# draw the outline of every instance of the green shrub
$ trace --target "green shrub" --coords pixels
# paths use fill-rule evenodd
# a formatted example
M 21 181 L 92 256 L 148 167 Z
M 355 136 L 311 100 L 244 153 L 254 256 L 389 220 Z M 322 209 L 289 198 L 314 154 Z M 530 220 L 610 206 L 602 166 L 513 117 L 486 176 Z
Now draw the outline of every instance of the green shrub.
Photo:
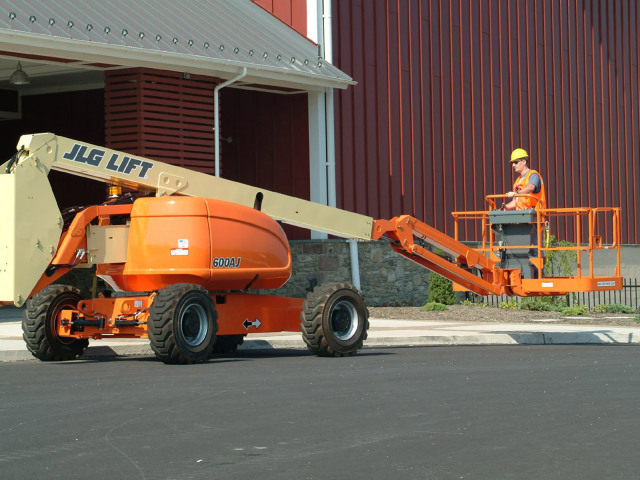
M 573 250 L 556 250 L 546 252 L 545 272 L 545 276 L 550 277 L 556 277 L 554 276 L 564 277 L 571 276 L 576 268 L 577 262 L 577 252 Z M 575 247 L 575 244 L 564 240 L 558 241 L 555 235 L 550 234 L 548 240 L 547 247 Z
M 452 282 L 440 275 L 435 273 L 431 273 L 429 278 L 428 295 L 428 302 L 435 302 L 447 305 L 453 305 L 456 301 L 456 297 L 453 291 Z
M 575 316 L 584 315 L 586 312 L 586 306 L 575 306 L 573 307 L 568 307 L 562 310 L 562 315 L 565 316 Z
M 523 299 L 519 307 L 524 310 L 541 311 L 561 311 L 566 308 L 566 304 L 564 301 L 556 303 L 552 297 L 539 297 L 535 298 L 527 298 Z
M 625 305 L 619 304 L 611 304 L 609 305 L 605 305 L 605 312 L 608 313 L 619 313 L 630 314 L 635 313 L 633 308 L 630 307 Z
M 420 309 L 423 311 L 444 311 L 448 310 L 448 307 L 444 304 L 437 302 L 436 302 L 431 301 L 427 303 Z
M 592 308 L 594 313 L 614 313 L 612 314 L 618 313 L 631 314 L 635 313 L 634 308 L 621 304 L 610 304 L 606 305 L 597 305 Z
M 517 309 L 521 308 L 517 301 L 513 300 L 510 300 L 506 302 L 500 302 L 499 307 L 499 308 L 504 309 Z
M 540 297 L 535 297 L 523 298 L 520 304 L 519 308 L 524 310 L 541 311 L 561 311 L 568 306 L 568 301 L 566 296 L 542 296 Z
M 577 269 L 577 252 L 574 250 L 553 250 L 546 252 L 546 259 L 544 269 L 544 273 L 545 277 L 571 277 Z M 545 247 L 575 247 L 575 244 L 565 240 L 557 240 L 556 235 L 550 234 L 545 242 Z M 576 292 L 567 294 L 566 301 L 557 302 L 561 297 L 554 297 L 553 305 L 567 307 L 569 296 L 573 298 L 574 302 L 578 300 Z
M 635 315 L 634 320 L 635 321 L 639 323 L 640 323 L 640 314 L 636 314 L 638 315 Z

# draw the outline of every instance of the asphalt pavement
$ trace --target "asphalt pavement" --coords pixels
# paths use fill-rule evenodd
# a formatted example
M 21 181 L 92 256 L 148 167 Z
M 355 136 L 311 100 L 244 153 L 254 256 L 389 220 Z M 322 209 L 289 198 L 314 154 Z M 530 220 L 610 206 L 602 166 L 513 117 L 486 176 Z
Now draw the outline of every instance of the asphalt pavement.
M 17 362 L 0 364 L 0 478 L 4 480 L 44 479 L 79 480 L 145 479 L 152 480 L 307 480 L 311 479 L 400 480 L 622 480 L 637 479 L 640 471 L 640 402 L 640 346 L 574 345 L 367 348 L 351 358 L 319 358 L 304 350 L 288 349 L 237 353 L 195 366 L 165 365 L 151 357 L 106 357 L 73 362 Z
M 576 344 L 640 344 L 640 327 L 613 327 L 598 325 L 593 326 L 560 324 L 557 319 L 542 319 L 534 323 L 523 324 L 474 322 L 471 317 L 468 322 L 425 321 L 410 318 L 404 319 L 388 319 L 370 318 L 370 328 L 365 348 L 378 347 L 457 345 L 508 345 L 521 344 L 525 345 Z M 21 324 L 23 309 L 4 307 L 0 309 L 0 362 L 34 360 L 33 356 L 28 352 L 22 338 Z M 106 356 L 154 355 L 146 339 L 104 339 L 91 341 L 83 356 L 88 358 Z M 307 349 L 299 333 L 284 332 L 280 333 L 256 333 L 248 336 L 238 350 L 291 349 Z M 603 317 L 593 323 L 602 323 Z

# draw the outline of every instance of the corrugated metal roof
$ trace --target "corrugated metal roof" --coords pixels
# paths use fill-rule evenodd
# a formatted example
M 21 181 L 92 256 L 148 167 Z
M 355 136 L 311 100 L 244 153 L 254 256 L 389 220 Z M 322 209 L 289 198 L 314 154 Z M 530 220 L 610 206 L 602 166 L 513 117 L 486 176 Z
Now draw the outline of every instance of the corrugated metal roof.
M 183 1 L 161 0 L 130 0 L 126 2 L 107 2 L 96 0 L 23 0 L 19 2 L 0 0 L 0 50 L 57 58 L 106 63 L 118 66 L 141 66 L 230 78 L 245 66 L 249 73 L 244 81 L 306 89 L 329 87 L 345 88 L 354 83 L 349 76 L 319 57 L 316 45 L 249 0 L 199 0 Z

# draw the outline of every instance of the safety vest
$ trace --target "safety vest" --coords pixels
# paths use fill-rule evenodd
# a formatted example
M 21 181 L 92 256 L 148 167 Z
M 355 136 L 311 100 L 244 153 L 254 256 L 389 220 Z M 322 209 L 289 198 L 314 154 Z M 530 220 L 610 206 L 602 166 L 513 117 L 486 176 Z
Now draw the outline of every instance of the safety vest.
M 528 197 L 516 197 L 516 209 L 519 210 L 534 208 L 539 208 L 546 209 L 546 197 L 544 183 L 541 176 L 537 171 L 531 169 L 526 172 L 524 176 L 519 176 L 516 180 L 513 187 L 513 192 L 518 193 L 521 188 L 523 188 L 529 184 L 529 179 L 532 174 L 536 173 L 540 178 L 541 185 L 538 193 L 531 192 Z

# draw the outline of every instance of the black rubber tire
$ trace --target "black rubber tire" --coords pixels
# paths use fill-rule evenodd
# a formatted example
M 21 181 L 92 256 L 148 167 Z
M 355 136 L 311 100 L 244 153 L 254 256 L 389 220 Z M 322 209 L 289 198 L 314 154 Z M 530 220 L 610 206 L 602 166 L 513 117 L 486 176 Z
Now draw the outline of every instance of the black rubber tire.
M 216 338 L 217 326 L 217 314 L 213 300 L 203 287 L 192 284 L 175 284 L 159 291 L 149 309 L 148 332 L 151 348 L 159 359 L 168 364 L 188 364 L 206 361 L 212 353 Z
M 238 334 L 236 335 L 218 335 L 215 343 L 213 349 L 213 354 L 224 354 L 233 353 L 237 351 L 239 345 L 243 344 L 245 335 Z
M 88 339 L 63 338 L 57 335 L 56 319 L 60 311 L 67 309 L 76 309 L 78 304 L 82 299 L 79 290 L 73 287 L 64 285 L 50 285 L 32 297 L 27 303 L 24 318 L 22 322 L 23 338 L 29 351 L 37 358 L 44 361 L 60 361 L 73 360 L 80 356 L 88 345 Z
M 355 354 L 363 345 L 369 326 L 369 313 L 361 294 L 354 286 L 344 284 L 329 284 L 321 286 L 309 294 L 303 305 L 303 309 L 300 315 L 301 321 L 300 328 L 305 342 L 310 350 L 321 356 L 349 356 Z

